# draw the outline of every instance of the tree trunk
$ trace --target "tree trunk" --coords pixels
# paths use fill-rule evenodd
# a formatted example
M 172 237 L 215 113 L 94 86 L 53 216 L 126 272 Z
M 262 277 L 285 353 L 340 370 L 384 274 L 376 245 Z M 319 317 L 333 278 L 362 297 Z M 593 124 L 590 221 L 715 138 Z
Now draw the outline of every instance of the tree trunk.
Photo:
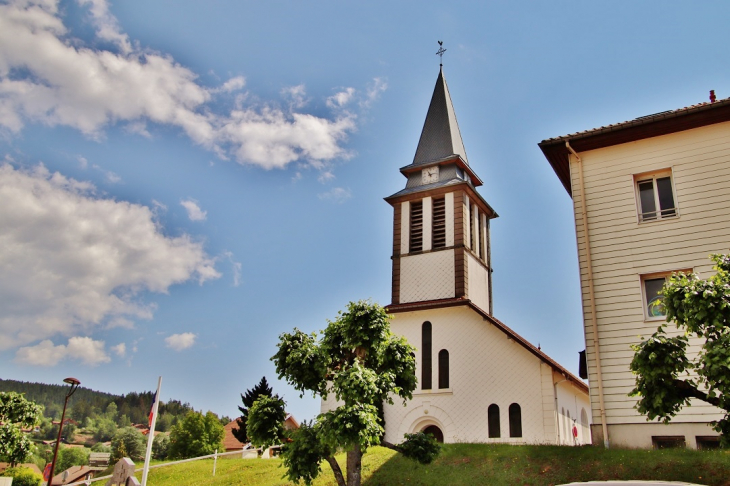
M 347 486 L 361 486 L 361 466 L 362 452 L 359 444 L 355 444 L 351 450 L 347 452 Z
M 334 456 L 329 456 L 325 458 L 330 465 L 337 482 L 338 486 L 347 486 L 340 467 L 336 460 Z

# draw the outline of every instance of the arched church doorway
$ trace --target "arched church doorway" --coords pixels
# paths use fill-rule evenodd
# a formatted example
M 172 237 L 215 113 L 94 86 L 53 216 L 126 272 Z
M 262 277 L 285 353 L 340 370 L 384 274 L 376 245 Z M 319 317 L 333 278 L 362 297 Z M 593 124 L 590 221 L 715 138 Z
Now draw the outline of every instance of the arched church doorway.
M 443 443 L 444 441 L 443 433 L 440 428 L 434 425 L 430 425 L 425 428 L 421 431 L 425 434 L 430 434 L 438 443 Z

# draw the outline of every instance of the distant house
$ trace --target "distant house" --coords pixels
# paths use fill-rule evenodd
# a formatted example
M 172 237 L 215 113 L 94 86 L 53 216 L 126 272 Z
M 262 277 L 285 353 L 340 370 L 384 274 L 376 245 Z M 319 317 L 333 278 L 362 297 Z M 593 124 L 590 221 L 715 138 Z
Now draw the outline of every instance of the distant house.
M 667 424 L 648 421 L 634 409 L 637 399 L 628 395 L 636 383 L 629 366 L 634 354 L 630 346 L 651 335 L 666 318 L 659 291 L 671 273 L 693 271 L 705 278 L 714 272 L 708 254 L 727 252 L 730 245 L 730 99 L 711 102 L 644 116 L 628 121 L 545 140 L 538 145 L 573 201 L 583 304 L 584 331 L 593 419 L 593 442 L 647 448 L 681 444 L 696 449 L 717 444 L 717 435 L 708 424 L 723 415 L 719 409 L 695 400 Z M 698 352 L 701 342 L 691 342 L 690 351 Z M 679 332 L 672 326 L 668 326 L 669 335 Z
M 239 441 L 233 434 L 232 429 L 234 428 L 238 429 L 237 419 L 235 419 L 224 426 L 225 434 L 223 441 L 224 449 L 227 451 L 234 451 L 243 449 L 248 445 Z M 299 422 L 290 414 L 288 414 L 284 423 L 285 430 L 290 430 L 299 428 Z
M 86 480 L 92 478 L 95 472 L 95 471 L 88 466 L 73 466 L 68 469 L 54 476 L 52 481 L 51 486 L 60 486 Z

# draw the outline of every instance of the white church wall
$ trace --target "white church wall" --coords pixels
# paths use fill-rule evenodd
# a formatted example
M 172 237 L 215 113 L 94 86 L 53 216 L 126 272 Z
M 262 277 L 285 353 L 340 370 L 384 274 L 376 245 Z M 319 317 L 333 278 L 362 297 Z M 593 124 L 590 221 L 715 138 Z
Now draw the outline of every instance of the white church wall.
M 592 423 L 590 402 L 588 397 L 578 391 L 573 384 L 568 381 L 564 381 L 564 377 L 558 373 L 554 373 L 554 377 L 555 389 L 557 397 L 557 418 L 559 438 L 559 443 L 565 445 L 582 445 L 591 443 L 590 428 L 590 423 Z M 573 438 L 573 425 L 576 425 L 577 438 Z M 582 423 L 581 417 L 583 413 L 587 424 Z
M 489 311 L 489 297 L 488 276 L 487 269 L 471 254 L 467 253 L 468 259 L 469 291 L 469 298 L 476 306 L 485 311 Z
M 454 246 L 454 200 L 454 192 L 450 192 L 445 194 L 444 200 L 445 207 L 445 211 L 446 239 L 445 246 L 448 247 Z
M 454 282 L 455 278 L 454 263 L 454 250 L 449 250 L 441 251 L 401 257 L 400 303 L 404 303 L 447 298 L 453 298 L 455 294 Z
M 386 440 L 396 443 L 403 441 L 403 434 L 417 432 L 429 425 L 437 425 L 443 431 L 445 442 L 483 442 L 554 443 L 554 436 L 545 433 L 546 425 L 543 409 L 541 366 L 542 361 L 525 349 L 468 307 L 453 307 L 396 314 L 392 324 L 393 333 L 405 336 L 413 346 L 420 349 L 422 323 L 428 320 L 432 325 L 433 390 L 416 390 L 412 400 L 404 406 L 398 401 L 385 408 Z M 450 389 L 438 390 L 438 352 L 443 349 L 449 350 Z M 522 438 L 510 438 L 508 409 L 513 402 L 520 405 L 522 420 Z M 487 411 L 491 403 L 499 406 L 501 437 L 488 438 Z M 417 375 L 420 381 L 422 360 L 417 352 Z M 554 417 L 549 417 L 548 423 L 554 422 Z
M 401 253 L 405 254 L 409 253 L 410 234 L 408 229 L 410 228 L 410 201 L 406 201 L 401 204 L 401 235 L 400 233 L 401 241 Z

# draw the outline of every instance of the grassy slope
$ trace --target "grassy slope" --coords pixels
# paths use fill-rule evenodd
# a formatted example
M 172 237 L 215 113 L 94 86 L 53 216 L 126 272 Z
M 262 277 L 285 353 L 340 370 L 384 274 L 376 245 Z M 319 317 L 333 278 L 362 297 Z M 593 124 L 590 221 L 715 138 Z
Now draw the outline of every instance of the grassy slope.
M 730 486 L 730 451 L 712 451 L 670 450 L 656 451 L 604 449 L 590 447 L 572 448 L 568 447 L 455 444 L 445 446 L 439 458 L 430 466 L 422 466 L 403 458 L 389 449 L 375 448 L 368 451 L 363 462 L 363 484 L 367 486 L 418 485 L 552 485 L 576 481 L 615 479 L 671 480 L 721 486 Z M 212 459 L 151 470 L 148 482 L 150 486 L 204 485 L 219 486 L 227 485 L 270 486 L 291 484 L 281 478 L 284 472 L 278 460 L 242 460 L 234 457 L 218 460 L 216 476 L 212 476 Z M 335 485 L 329 466 L 324 462 L 321 475 L 314 485 L 321 486 Z M 344 469 L 344 456 L 338 458 Z

